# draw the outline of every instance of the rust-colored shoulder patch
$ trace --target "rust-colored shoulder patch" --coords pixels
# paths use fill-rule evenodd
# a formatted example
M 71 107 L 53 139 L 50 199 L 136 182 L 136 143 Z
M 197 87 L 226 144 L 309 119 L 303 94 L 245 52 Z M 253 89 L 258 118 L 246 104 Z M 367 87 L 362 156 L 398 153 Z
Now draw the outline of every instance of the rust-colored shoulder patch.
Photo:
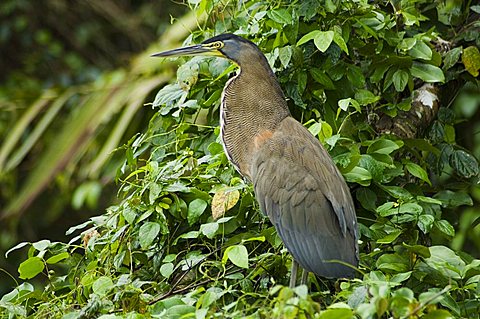
M 265 142 L 272 138 L 273 134 L 273 131 L 269 130 L 261 130 L 254 138 L 254 145 L 255 149 L 259 149 Z

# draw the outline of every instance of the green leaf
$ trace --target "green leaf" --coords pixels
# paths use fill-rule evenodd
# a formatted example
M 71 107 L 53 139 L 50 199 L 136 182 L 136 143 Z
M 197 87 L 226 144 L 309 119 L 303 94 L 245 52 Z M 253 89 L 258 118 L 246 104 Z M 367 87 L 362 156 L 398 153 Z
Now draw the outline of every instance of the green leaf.
M 363 88 L 365 85 L 365 78 L 360 67 L 356 66 L 352 64 L 348 64 L 346 75 L 352 86 L 358 88 Z
M 417 42 L 418 41 L 414 38 L 405 38 L 399 43 L 398 48 L 401 50 L 407 51 L 413 48 Z
M 332 41 L 334 36 L 334 32 L 332 31 L 328 31 L 324 32 L 320 32 L 314 39 L 314 42 L 316 46 L 321 52 L 325 52 L 329 47 Z
M 364 208 L 371 211 L 375 211 L 376 210 L 376 206 L 377 196 L 373 191 L 367 188 L 363 187 L 361 187 L 361 188 L 357 190 L 355 194 L 357 199 Z
M 33 243 L 32 244 L 33 248 L 34 248 L 40 252 L 44 251 L 52 245 L 51 241 L 49 240 L 40 240 L 40 241 Z
M 189 225 L 192 225 L 199 220 L 200 217 L 208 206 L 207 202 L 203 199 L 197 198 L 190 202 L 188 208 L 187 218 Z
M 281 63 L 283 67 L 287 67 L 290 62 L 293 52 L 292 47 L 290 46 L 287 46 L 279 48 L 279 58 Z
M 370 76 L 370 80 L 371 82 L 376 84 L 378 83 L 383 79 L 384 75 L 388 70 L 391 66 L 391 64 L 387 63 L 378 63 L 374 65 L 374 71 L 372 75 Z
M 322 311 L 318 317 L 320 319 L 350 319 L 355 318 L 355 317 L 352 310 L 348 308 L 331 308 L 324 311 Z
M 303 36 L 297 43 L 297 46 L 299 46 L 315 38 L 321 31 L 317 30 L 313 30 L 315 31 L 312 31 Z
M 106 276 L 102 276 L 95 280 L 95 281 L 92 286 L 93 292 L 101 296 L 105 296 L 109 291 L 113 289 L 113 282 L 111 278 Z
M 448 278 L 459 279 L 461 278 L 461 273 L 464 269 L 466 265 L 464 261 L 460 257 L 456 255 L 454 251 L 449 248 L 445 246 L 433 246 L 429 248 L 431 256 L 429 258 L 425 259 L 425 263 L 434 269 L 438 271 Z
M 426 233 L 430 232 L 431 229 L 433 225 L 435 219 L 434 216 L 425 214 L 424 215 L 420 215 L 418 220 L 417 224 L 421 231 L 426 234 Z
M 235 265 L 242 268 L 248 269 L 248 252 L 245 246 L 240 244 L 241 245 L 236 245 L 228 247 L 225 251 L 222 259 L 222 263 L 225 264 L 228 258 L 234 265 Z
M 214 142 L 212 142 L 208 147 L 208 151 L 213 155 L 222 154 L 224 150 L 223 151 L 223 147 L 220 143 Z
M 383 189 L 393 197 L 398 199 L 407 200 L 412 198 L 413 197 L 409 191 L 401 187 L 397 186 L 391 186 L 381 185 L 382 190 Z
M 385 165 L 381 162 L 380 162 L 375 159 L 370 155 L 366 154 L 362 154 L 358 166 L 364 168 L 369 171 L 374 181 L 381 182 L 383 178 L 383 172 L 385 169 Z
M 208 307 L 214 303 L 221 295 L 222 294 L 217 293 L 213 290 L 208 290 L 199 298 L 197 303 L 197 307 L 200 306 L 201 308 L 208 309 Z
M 427 173 L 422 167 L 417 164 L 410 162 L 409 162 L 405 164 L 405 166 L 409 173 L 418 178 L 426 182 L 431 186 L 431 182 L 430 181 Z
M 314 122 L 308 129 L 310 133 L 314 136 L 316 136 L 320 133 L 322 124 L 318 122 Z
M 470 178 L 479 174 L 479 168 L 478 161 L 470 154 L 462 150 L 455 150 L 451 155 L 449 161 L 450 165 L 455 169 L 458 174 L 466 178 Z
M 386 272 L 407 272 L 409 267 L 408 263 L 409 263 L 408 259 L 405 257 L 397 253 L 392 253 L 394 254 L 384 254 L 380 256 L 376 263 L 377 267 L 381 270 L 385 271 Z
M 421 245 L 409 245 L 405 243 L 403 243 L 401 244 L 409 250 L 409 251 L 414 253 L 420 256 L 425 258 L 429 258 L 431 255 L 429 248 L 425 246 Z
M 429 133 L 429 137 L 432 143 L 439 143 L 443 141 L 444 140 L 445 132 L 443 124 L 442 125 L 439 121 L 435 121 L 432 126 Z
M 201 231 L 191 231 L 184 233 L 179 236 L 175 240 L 173 244 L 175 245 L 179 239 L 189 239 L 198 238 L 201 233 L 199 232 Z
M 348 109 L 348 105 L 349 106 L 352 99 L 350 98 L 345 98 L 347 99 L 342 99 L 338 101 L 338 106 L 341 110 L 346 111 Z
M 30 279 L 36 276 L 43 271 L 45 265 L 42 259 L 43 258 L 38 257 L 34 256 L 36 257 L 31 257 L 26 260 L 19 265 L 18 271 L 21 279 Z
M 212 239 L 215 235 L 218 229 L 219 229 L 219 225 L 218 222 L 214 222 L 210 223 L 202 224 L 200 227 L 200 232 L 206 236 L 207 238 Z
M 122 212 L 122 214 L 125 219 L 125 220 L 127 223 L 132 225 L 134 222 L 137 216 L 137 213 L 132 208 L 128 207 L 126 207 Z
M 399 68 L 393 67 L 388 70 L 385 76 L 383 88 L 383 92 L 385 92 L 393 83 L 393 76 L 398 69 Z
M 341 29 L 339 30 L 335 29 L 333 37 L 333 41 L 339 46 L 341 50 L 348 54 L 348 48 L 345 41 L 342 36 L 341 31 Z M 339 31 L 341 32 L 337 32 L 338 31 Z
M 479 75 L 480 65 L 480 53 L 479 49 L 475 46 L 469 46 L 463 50 L 462 59 L 462 63 L 464 64 L 465 68 L 472 76 L 476 77 Z
M 157 94 L 153 103 L 153 107 L 159 107 L 165 105 L 171 105 L 175 103 L 177 101 L 181 99 L 186 97 L 188 93 L 182 89 L 178 83 L 174 83 L 176 84 L 170 84 L 163 87 Z
M 327 90 L 334 90 L 336 89 L 334 84 L 332 81 L 325 72 L 317 68 L 312 68 L 311 70 L 310 68 L 310 73 L 313 79 L 317 82 L 321 84 Z
M 321 52 L 325 52 L 329 47 L 332 41 L 333 41 L 334 33 L 333 31 L 324 31 L 314 30 L 316 31 L 312 31 L 305 35 L 297 42 L 297 46 L 298 46 L 307 42 L 313 39 L 315 45 Z
M 291 14 L 285 9 L 273 9 L 275 10 L 271 10 L 267 11 L 267 16 L 274 21 L 279 23 L 282 24 L 291 24 L 293 21 Z
M 351 98 L 346 98 L 348 99 L 342 99 L 338 101 L 338 104 L 339 108 L 345 111 L 347 111 L 348 108 L 351 104 L 355 109 L 356 111 L 361 112 L 360 104 L 355 100 Z
M 55 264 L 62 260 L 63 260 L 70 257 L 70 254 L 67 252 L 62 252 L 62 253 L 52 256 L 46 260 L 46 263 L 49 264 Z
M 382 138 L 382 139 L 375 140 L 367 149 L 367 153 L 369 154 L 373 153 L 388 154 L 402 147 L 404 142 L 400 141 L 394 141 L 387 139 Z
M 424 316 L 421 317 L 424 319 L 453 319 L 454 317 L 449 311 L 442 309 L 436 309 L 429 312 Z
M 371 173 L 369 171 L 362 167 L 356 166 L 350 171 L 344 174 L 345 179 L 349 182 L 356 183 L 357 183 L 363 186 L 367 186 L 370 185 L 370 180 L 371 182 L 372 177 Z
M 400 230 L 396 230 L 394 231 L 380 239 L 377 240 L 377 243 L 385 244 L 389 244 L 393 242 L 396 239 L 402 234 L 402 231 Z
M 448 124 L 444 124 L 444 137 L 446 142 L 450 144 L 454 144 L 455 142 L 455 129 L 452 125 Z
M 393 83 L 395 88 L 397 92 L 402 92 L 405 88 L 408 82 L 409 78 L 409 73 L 406 71 L 402 69 L 398 69 L 393 75 Z
M 444 58 L 443 65 L 443 69 L 446 70 L 447 70 L 454 66 L 458 61 L 462 52 L 462 48 L 460 47 L 456 47 L 446 53 Z
M 415 45 L 408 52 L 411 57 L 424 60 L 431 60 L 432 56 L 432 51 L 431 49 L 425 42 L 421 41 L 416 41 Z
M 410 202 L 411 203 L 405 203 L 401 204 L 399 209 L 399 213 L 404 214 L 404 213 L 408 213 L 412 214 L 417 215 L 423 212 L 423 208 L 419 204 Z
M 360 105 L 364 106 L 370 104 L 372 104 L 380 100 L 380 96 L 378 96 L 374 95 L 371 91 L 363 89 L 358 89 L 355 94 L 355 99 Z
M 380 162 L 385 166 L 394 167 L 393 159 L 390 155 L 386 154 L 376 153 L 370 153 L 369 156 L 370 156 L 378 162 Z
M 319 133 L 318 134 L 320 141 L 324 142 L 332 136 L 333 130 L 331 126 L 326 122 L 325 121 L 321 121 L 320 123 L 321 125 L 321 129 Z
M 433 65 L 422 63 L 417 62 L 413 62 L 413 64 L 411 68 L 410 69 L 412 75 L 426 82 L 444 82 L 445 78 L 442 70 L 438 67 Z
M 395 214 L 399 211 L 398 210 L 396 203 L 392 202 L 387 202 L 383 204 L 376 208 L 376 212 L 381 216 L 388 216 L 394 214 Z
M 139 232 L 139 242 L 142 249 L 147 249 L 151 245 L 158 235 L 160 231 L 160 226 L 158 223 L 154 222 L 146 222 L 140 227 Z
M 195 314 L 196 308 L 193 306 L 185 304 L 181 304 L 177 305 L 174 305 L 170 307 L 167 307 L 167 310 L 164 316 L 166 318 L 171 318 L 180 319 L 195 318 Z
M 448 236 L 453 237 L 455 236 L 455 230 L 453 226 L 446 220 L 440 220 L 435 222 L 434 224 L 436 228 L 437 228 L 443 233 Z
M 442 202 L 443 206 L 452 208 L 464 205 L 472 206 L 473 204 L 472 197 L 471 199 L 470 195 L 464 192 L 455 192 L 448 190 L 443 190 L 434 195 L 433 198 L 438 200 Z
M 300 73 L 297 73 L 297 84 L 299 94 L 304 92 L 306 87 L 307 81 L 308 78 L 306 73 L 302 72 L 298 72 Z
M 417 196 L 417 200 L 418 200 L 425 203 L 441 205 L 443 203 L 439 200 L 435 199 L 431 197 Z
M 163 277 L 168 278 L 170 277 L 174 270 L 174 264 L 170 262 L 163 264 L 160 268 L 160 273 Z

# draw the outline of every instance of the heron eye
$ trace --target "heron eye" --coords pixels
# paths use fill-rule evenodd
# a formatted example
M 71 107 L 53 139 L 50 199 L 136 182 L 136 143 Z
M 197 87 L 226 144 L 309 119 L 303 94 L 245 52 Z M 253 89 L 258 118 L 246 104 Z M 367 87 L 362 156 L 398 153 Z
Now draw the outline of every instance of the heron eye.
M 222 48 L 223 47 L 223 43 L 221 42 L 214 42 L 213 44 L 212 42 L 212 47 L 218 49 Z

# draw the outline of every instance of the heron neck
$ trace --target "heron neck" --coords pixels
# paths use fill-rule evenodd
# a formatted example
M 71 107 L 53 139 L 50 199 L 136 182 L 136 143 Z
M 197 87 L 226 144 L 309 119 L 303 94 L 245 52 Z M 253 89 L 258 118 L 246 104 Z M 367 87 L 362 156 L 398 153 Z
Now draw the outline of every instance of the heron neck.
M 249 167 L 252 156 L 252 147 L 256 137 L 265 132 L 274 132 L 278 124 L 285 118 L 290 115 L 283 93 L 271 69 L 258 65 L 257 67 L 251 66 L 241 68 L 236 76 L 228 81 L 222 95 L 221 125 L 222 137 L 227 155 L 237 168 L 242 175 L 249 177 Z

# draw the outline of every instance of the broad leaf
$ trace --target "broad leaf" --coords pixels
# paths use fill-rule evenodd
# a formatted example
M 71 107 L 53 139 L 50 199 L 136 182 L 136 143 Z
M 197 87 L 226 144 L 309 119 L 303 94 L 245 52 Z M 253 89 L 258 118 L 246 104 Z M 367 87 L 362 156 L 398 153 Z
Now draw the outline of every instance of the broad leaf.
M 408 82 L 409 78 L 409 73 L 406 71 L 402 69 L 398 69 L 393 75 L 393 83 L 396 90 L 396 91 L 401 92 L 404 90 Z
M 470 178 L 479 174 L 479 165 L 477 160 L 470 154 L 462 150 L 455 150 L 451 155 L 449 161 L 451 166 L 456 170 L 458 174 L 466 178 Z
M 248 267 L 248 252 L 245 246 L 243 245 L 235 245 L 229 247 L 225 250 L 223 259 L 222 260 L 223 263 L 226 263 L 227 258 L 228 259 L 234 264 L 239 267 L 247 269 Z
M 57 254 L 53 256 L 52 256 L 46 260 L 46 263 L 49 264 L 55 264 L 61 261 L 70 257 L 70 254 L 68 252 L 64 252 Z
M 414 58 L 425 60 L 431 60 L 432 56 L 432 51 L 431 49 L 425 42 L 421 41 L 416 41 L 415 45 L 409 50 L 408 54 Z
M 413 65 L 410 70 L 412 75 L 426 82 L 444 82 L 445 78 L 443 72 L 439 67 L 429 64 L 414 62 Z
M 279 23 L 282 24 L 289 24 L 293 23 L 291 14 L 285 9 L 273 9 L 275 10 L 271 10 L 267 11 L 267 16 L 274 21 Z
M 19 265 L 18 271 L 21 279 L 30 279 L 36 276 L 40 273 L 42 272 L 45 267 L 43 260 L 39 257 L 34 256 L 36 257 L 31 257 L 24 261 Z
M 313 39 L 316 47 L 322 52 L 325 52 L 328 48 L 333 40 L 334 35 L 334 31 L 323 31 L 315 30 L 305 35 L 297 42 L 297 46 L 298 46 L 307 42 Z
M 401 141 L 394 141 L 387 139 L 382 139 L 375 140 L 372 144 L 371 143 L 367 149 L 367 153 L 369 154 L 374 153 L 385 154 L 389 154 L 403 146 L 403 142 Z
M 465 48 L 463 51 L 462 58 L 462 62 L 464 65 L 466 69 L 472 76 L 476 77 L 479 75 L 480 65 L 480 52 L 477 47 L 473 46 L 472 46 Z
M 160 231 L 160 226 L 158 223 L 154 222 L 147 222 L 141 226 L 139 230 L 139 237 L 140 245 L 143 249 L 147 249 L 153 242 L 157 237 Z
M 202 199 L 198 198 L 192 201 L 188 206 L 188 213 L 187 218 L 190 225 L 191 225 L 198 221 L 200 217 L 208 206 L 207 202 Z
M 436 228 L 437 228 L 443 233 L 448 236 L 451 237 L 455 236 L 455 230 L 453 226 L 446 220 L 440 220 L 435 222 L 434 224 Z
M 456 47 L 446 53 L 444 58 L 443 67 L 444 70 L 447 70 L 454 66 L 458 61 L 462 52 L 462 48 L 460 47 Z
M 95 293 L 101 296 L 104 296 L 114 288 L 113 282 L 110 277 L 106 276 L 101 276 L 93 283 L 92 288 Z
M 410 162 L 409 162 L 405 164 L 405 166 L 409 173 L 418 178 L 426 182 L 430 185 L 431 185 L 427 172 L 420 166 L 417 164 Z
M 434 195 L 434 199 L 441 201 L 444 206 L 449 207 L 456 207 L 464 205 L 472 206 L 473 204 L 472 197 L 471 199 L 470 195 L 464 192 L 459 192 L 461 191 L 454 192 L 450 190 L 443 190 Z

